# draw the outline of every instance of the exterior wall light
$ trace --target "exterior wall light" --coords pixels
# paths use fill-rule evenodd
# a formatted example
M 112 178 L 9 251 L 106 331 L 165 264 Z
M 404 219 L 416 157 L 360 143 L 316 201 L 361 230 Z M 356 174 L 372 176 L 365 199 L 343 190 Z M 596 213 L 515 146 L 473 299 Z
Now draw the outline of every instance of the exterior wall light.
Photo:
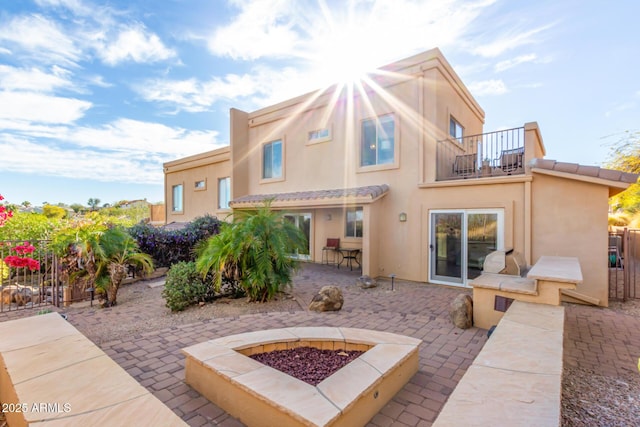
M 326 221 L 331 221 L 332 219 L 332 215 L 330 214 L 326 214 L 325 217 Z
M 406 222 L 407 220 L 407 214 L 404 212 L 403 212 L 399 214 L 399 221 L 402 222 Z

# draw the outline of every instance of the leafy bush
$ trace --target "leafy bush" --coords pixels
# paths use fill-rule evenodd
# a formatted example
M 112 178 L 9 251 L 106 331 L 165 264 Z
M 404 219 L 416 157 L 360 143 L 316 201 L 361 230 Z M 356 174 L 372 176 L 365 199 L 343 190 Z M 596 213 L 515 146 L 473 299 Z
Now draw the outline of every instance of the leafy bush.
M 214 295 L 212 281 L 205 282 L 202 275 L 196 269 L 195 262 L 179 262 L 171 266 L 167 274 L 166 281 L 162 294 L 166 301 L 166 306 L 173 311 L 182 311 L 190 305 L 206 301 L 213 299 Z
M 60 220 L 51 219 L 41 214 L 24 212 L 14 212 L 12 219 L 0 228 L 0 240 L 10 240 L 31 241 L 44 240 L 49 239 L 51 235 L 61 224 Z
M 283 218 L 283 213 L 271 210 L 269 203 L 255 211 L 239 211 L 234 214 L 234 222 L 223 226 L 219 234 L 210 238 L 199 249 L 199 255 L 195 265 L 202 274 L 215 273 L 215 289 L 220 291 L 224 279 L 239 283 L 244 289 L 251 300 L 263 302 L 271 299 L 286 286 L 291 285 L 293 273 L 299 264 L 289 255 L 306 246 L 306 238 L 299 228 Z
M 197 218 L 188 224 L 184 228 L 177 230 L 168 230 L 164 228 L 159 228 L 144 224 L 139 224 L 129 228 L 129 232 L 138 243 L 140 250 L 152 256 L 155 261 L 156 266 L 165 267 L 169 267 L 173 264 L 183 261 L 191 261 L 195 260 L 195 247 L 198 243 L 213 235 L 218 234 L 220 227 L 220 221 L 216 218 L 207 214 L 206 216 Z

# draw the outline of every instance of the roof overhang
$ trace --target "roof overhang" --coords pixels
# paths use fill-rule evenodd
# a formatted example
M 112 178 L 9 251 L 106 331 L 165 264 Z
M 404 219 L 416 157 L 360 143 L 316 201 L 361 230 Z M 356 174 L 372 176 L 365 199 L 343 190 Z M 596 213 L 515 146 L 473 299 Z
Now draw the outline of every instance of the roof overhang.
M 339 207 L 349 205 L 361 205 L 373 203 L 385 196 L 389 190 L 389 186 L 385 184 L 378 185 L 341 189 L 318 190 L 282 193 L 247 195 L 230 201 L 230 206 L 235 209 L 247 209 L 262 206 L 269 201 L 272 208 L 320 208 Z
M 620 171 L 602 168 L 595 166 L 586 166 L 573 163 L 558 162 L 548 159 L 534 159 L 531 163 L 531 171 L 535 173 L 605 186 L 609 188 L 609 198 L 625 190 L 631 185 L 636 183 L 639 175 Z

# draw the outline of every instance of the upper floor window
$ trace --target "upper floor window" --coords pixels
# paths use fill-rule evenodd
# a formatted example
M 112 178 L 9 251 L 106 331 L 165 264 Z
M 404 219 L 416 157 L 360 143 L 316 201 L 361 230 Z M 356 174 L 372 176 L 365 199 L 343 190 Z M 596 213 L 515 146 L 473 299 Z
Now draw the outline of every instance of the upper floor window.
M 230 177 L 226 177 L 218 180 L 218 209 L 229 209 L 230 195 Z
M 179 184 L 172 187 L 172 212 L 183 212 L 183 185 Z
M 389 164 L 394 163 L 395 157 L 395 122 L 393 113 L 362 121 L 362 127 L 360 153 L 360 166 L 367 166 Z
M 357 207 L 353 208 L 346 208 L 346 216 L 345 237 L 353 237 L 358 238 L 363 236 L 363 207 Z
M 311 144 L 323 142 L 331 140 L 331 129 L 328 127 L 308 132 L 308 139 L 307 144 Z
M 458 141 L 462 142 L 463 134 L 463 128 L 461 124 L 452 117 L 450 117 L 450 136 L 453 138 L 457 139 Z
M 196 190 L 205 190 L 206 188 L 206 180 L 198 180 L 200 181 L 195 181 L 194 186 Z
M 262 179 L 282 178 L 283 166 L 283 151 L 282 140 L 277 140 L 263 145 L 263 162 Z

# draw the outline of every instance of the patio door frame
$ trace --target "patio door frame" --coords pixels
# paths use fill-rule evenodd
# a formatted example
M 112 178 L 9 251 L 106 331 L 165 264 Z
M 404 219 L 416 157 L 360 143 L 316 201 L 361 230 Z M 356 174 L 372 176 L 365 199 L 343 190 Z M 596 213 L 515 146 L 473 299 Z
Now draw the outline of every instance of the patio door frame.
M 308 249 L 307 247 L 308 254 L 301 254 L 297 252 L 291 255 L 293 258 L 304 261 L 308 261 L 311 260 L 313 247 L 312 243 L 313 225 L 313 216 L 312 212 L 296 211 L 290 211 L 283 215 L 286 218 L 294 218 L 294 224 L 303 231 L 300 225 L 300 219 L 306 220 L 307 218 L 309 221 L 309 236 L 307 237 L 307 241 Z
M 428 283 L 441 284 L 450 286 L 469 287 L 467 275 L 468 269 L 468 216 L 471 214 L 497 214 L 497 246 L 496 250 L 504 250 L 505 216 L 503 208 L 481 208 L 479 209 L 434 209 L 429 211 L 429 246 L 428 250 L 429 256 L 429 272 Z M 461 214 L 461 231 L 460 264 L 461 274 L 459 279 L 453 277 L 436 275 L 436 266 L 437 246 L 435 228 L 436 223 L 434 219 L 437 214 Z

